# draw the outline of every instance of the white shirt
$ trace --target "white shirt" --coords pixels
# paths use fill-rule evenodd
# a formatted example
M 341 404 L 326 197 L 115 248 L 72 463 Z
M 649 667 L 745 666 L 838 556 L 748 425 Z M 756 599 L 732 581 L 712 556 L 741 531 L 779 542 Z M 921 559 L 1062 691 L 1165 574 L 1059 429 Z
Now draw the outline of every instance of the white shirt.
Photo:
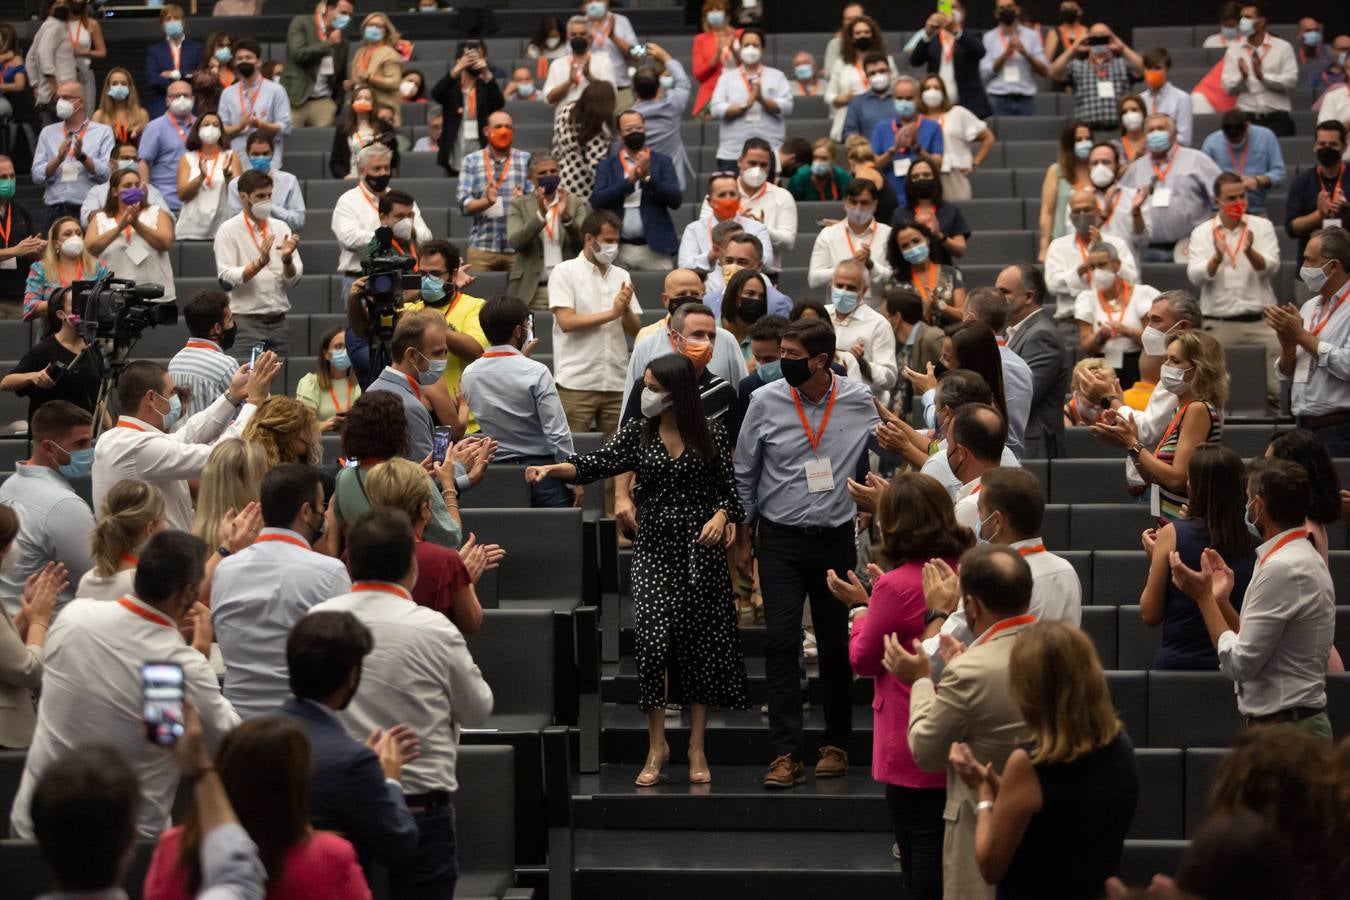
M 756 72 L 748 72 L 744 66 L 724 70 L 719 77 L 708 106 L 710 117 L 721 120 L 716 155 L 718 159 L 734 159 L 740 156 L 745 140 L 751 137 L 760 137 L 767 141 L 775 154 L 785 138 L 786 120 L 791 114 L 794 102 L 791 87 L 783 71 L 761 64 Z M 759 100 L 745 108 L 750 95 L 750 85 L 759 78 L 761 97 L 774 103 L 778 108 L 777 113 L 769 112 Z M 744 108 L 743 114 L 729 120 L 725 118 L 726 110 L 732 106 Z
M 1121 308 L 1113 308 L 1110 314 L 1103 307 L 1098 290 L 1089 288 L 1080 293 L 1075 300 L 1074 316 L 1077 321 L 1089 323 L 1096 330 L 1109 323 L 1142 330 L 1143 321 L 1160 292 L 1150 286 L 1142 284 L 1133 284 L 1130 288 L 1129 299 L 1124 299 L 1123 292 L 1114 300 Z M 1137 341 L 1124 335 L 1107 339 L 1101 353 L 1112 368 L 1119 369 L 1123 364 L 1123 354 L 1142 351 L 1142 345 Z
M 1025 451 L 1025 435 L 1035 391 L 1035 378 L 1029 365 L 1015 352 L 1007 346 L 1007 341 L 1000 337 L 998 343 L 1001 361 L 1005 405 L 1007 409 L 1007 445 L 1020 460 Z
M 223 395 L 205 410 L 187 419 L 179 429 L 170 434 L 131 416 L 121 415 L 117 426 L 103 432 L 95 446 L 95 457 L 92 474 L 92 498 L 94 508 L 101 508 L 106 494 L 116 483 L 125 479 L 140 479 L 157 485 L 164 495 L 166 527 L 191 532 L 193 512 L 188 480 L 199 478 L 217 440 L 227 437 L 239 437 L 257 408 L 249 403 L 243 404 L 234 417 L 236 408 L 227 395 Z
M 1088 242 L 1079 240 L 1075 233 L 1069 233 L 1051 241 L 1048 247 L 1044 267 L 1047 289 L 1055 299 L 1055 318 L 1062 319 L 1073 315 L 1076 298 L 1089 288 L 1089 283 L 1078 275 L 1078 268 L 1087 261 Z M 1138 270 L 1134 254 L 1127 243 L 1118 236 L 1102 231 L 1102 241 L 1116 248 L 1121 264 L 1120 276 L 1130 283 L 1138 281 Z
M 740 215 L 752 214 L 763 217 L 763 224 L 770 236 L 773 254 L 780 258 L 794 247 L 798 230 L 798 212 L 795 200 L 789 191 L 767 181 L 758 191 L 747 193 L 745 186 L 737 179 L 741 198 Z M 711 207 L 705 195 L 699 214 L 700 219 L 711 216 Z
M 1260 312 L 1263 308 L 1277 303 L 1272 281 L 1280 270 L 1280 255 L 1278 239 L 1273 225 L 1267 218 L 1247 214 L 1237 228 L 1226 229 L 1217 215 L 1212 219 L 1201 222 L 1193 231 L 1189 240 L 1187 277 L 1199 290 L 1203 316 L 1223 318 Z M 1215 253 L 1216 230 L 1222 232 L 1225 249 L 1224 259 L 1212 277 L 1208 273 L 1208 263 Z M 1255 270 L 1242 248 L 1249 230 L 1253 239 L 1252 248 L 1264 258 L 1267 267 L 1261 271 Z
M 1260 114 L 1275 111 L 1292 112 L 1290 93 L 1298 85 L 1298 65 L 1292 46 L 1285 40 L 1267 35 L 1259 48 L 1253 48 L 1247 40 L 1229 45 L 1225 52 L 1222 64 L 1221 83 L 1225 92 L 1236 97 L 1236 107 L 1241 111 Z M 1262 79 L 1256 77 L 1251 64 L 1253 54 L 1260 55 L 1263 68 Z M 1243 77 L 1238 65 L 1239 60 L 1247 61 L 1248 75 Z
M 224 693 L 243 719 L 274 712 L 290 695 L 286 651 L 287 636 L 292 626 L 314 606 L 331 597 L 350 592 L 352 584 L 342 561 L 314 551 L 302 536 L 287 528 L 264 527 L 255 543 L 218 563 L 211 584 L 211 620 L 226 668 Z
M 303 273 L 303 264 L 298 246 L 292 254 L 293 276 L 286 278 L 281 245 L 291 233 L 290 227 L 280 219 L 268 218 L 263 229 L 253 221 L 244 219 L 248 214 L 242 212 L 223 223 L 216 232 L 213 245 L 218 279 L 230 287 L 230 306 L 234 315 L 267 315 L 287 312 L 290 308 L 286 290 L 298 283 Z M 275 237 L 266 267 L 248 281 L 244 281 L 244 271 L 259 255 L 267 236 Z
M 957 170 L 966 171 L 972 169 L 973 157 L 971 145 L 988 126 L 985 122 L 963 106 L 955 105 L 945 113 L 928 117 L 935 119 L 942 128 L 944 140 L 941 171 L 947 173 Z M 945 65 L 949 65 L 945 52 L 942 56 Z M 949 86 L 948 93 L 955 93 Z
M 124 595 L 134 593 L 134 585 L 135 567 L 119 571 L 111 576 L 98 576 L 92 568 L 80 579 L 76 592 L 77 598 L 105 601 L 114 601 Z
M 176 299 L 173 271 L 168 252 L 154 249 L 137 230 L 131 228 L 129 238 L 123 228 L 104 250 L 100 259 L 117 278 L 131 279 L 141 283 L 156 283 L 163 286 L 164 294 L 159 302 L 167 303 Z M 93 234 L 99 236 L 117 228 L 116 221 L 101 210 L 93 215 L 90 222 Z M 168 216 L 168 212 L 151 205 L 143 208 L 136 218 L 147 228 L 156 229 L 161 215 Z
M 945 438 L 939 442 L 937 451 L 931 454 L 921 468 L 920 473 L 936 479 L 947 491 L 954 504 L 957 499 L 962 483 L 951 470 L 946 455 L 947 442 Z M 1000 460 L 1000 467 L 1021 467 L 1020 462 L 1009 447 L 1005 445 Z
M 1300 309 L 1300 316 L 1308 332 L 1318 328 L 1318 354 L 1315 361 L 1300 345 L 1296 352 L 1294 373 L 1286 375 L 1278 370 L 1278 360 L 1272 361 L 1281 382 L 1292 380 L 1291 407 L 1295 416 L 1317 416 L 1350 409 L 1350 310 L 1343 301 L 1350 289 L 1349 284 L 1327 301 L 1319 294 L 1306 301 Z
M 1298 530 L 1287 530 L 1256 547 L 1257 563 L 1241 604 L 1239 632 L 1224 631 L 1216 643 L 1220 671 L 1235 682 L 1238 710 L 1249 717 L 1267 715 L 1296 707 L 1321 707 L 1326 705 L 1326 664 L 1331 648 L 1335 624 L 1335 592 L 1327 565 L 1311 542 L 1300 537 L 1278 545 Z
M 553 322 L 554 374 L 558 386 L 574 390 L 610 391 L 621 392 L 626 388 L 629 351 L 622 319 L 615 319 L 598 326 L 566 332 L 562 331 L 555 313 Z M 583 315 L 598 313 L 612 308 L 614 298 L 623 285 L 631 280 L 627 271 L 612 264 L 603 272 L 583 254 L 556 266 L 548 278 L 549 309 L 567 308 Z M 629 301 L 629 311 L 640 316 L 641 306 L 635 292 Z
M 336 202 L 331 219 L 331 231 L 341 246 L 338 264 L 338 274 L 359 273 L 366 250 L 380 224 L 378 210 L 378 197 L 370 192 L 364 185 L 359 184 L 340 196 Z M 432 233 L 422 217 L 418 204 L 413 203 L 414 241 L 419 244 L 432 238 Z
M 967 482 L 963 483 L 957 494 L 954 505 L 954 513 L 957 524 L 974 532 L 979 525 L 980 519 L 978 508 L 978 502 L 979 494 L 982 488 L 982 475 Z
M 1161 439 L 1168 425 L 1179 407 L 1180 399 L 1177 395 L 1158 386 L 1151 393 L 1144 411 L 1138 411 L 1124 405 L 1117 408 L 1117 412 L 1128 417 L 1134 422 L 1140 443 L 1148 447 L 1154 447 Z M 1127 483 L 1136 487 L 1142 487 L 1146 484 L 1132 461 L 1127 456 L 1124 462 Z
M 827 305 L 831 324 L 835 330 L 837 348 L 846 352 L 860 340 L 864 345 L 863 357 L 870 367 L 872 392 L 885 400 L 890 390 L 894 388 L 898 375 L 898 367 L 894 331 L 885 317 L 867 305 L 860 303 L 852 313 L 842 320 L 838 316 L 833 305 Z
M 1117 237 L 1128 247 L 1133 263 L 1137 248 L 1148 244 L 1148 235 L 1151 224 L 1151 205 L 1146 202 L 1141 205 L 1140 214 L 1144 226 L 1142 231 L 1135 232 L 1132 208 L 1138 189 L 1116 184 L 1104 190 L 1093 189 L 1105 221 L 1100 230 L 1102 234 Z M 1063 221 L 1068 234 L 1073 231 L 1068 202 L 1062 210 Z M 1117 198 L 1113 205 L 1108 203 L 1108 194 L 1114 187 Z
M 15 473 L 0 486 L 0 504 L 11 507 L 18 515 L 19 530 L 7 555 L 14 558 L 9 565 L 0 569 L 0 595 L 11 618 L 20 613 L 19 599 L 28 577 L 38 573 L 50 561 L 66 565 L 69 580 L 73 586 L 92 566 L 89 537 L 94 528 L 95 520 L 90 508 L 56 469 L 24 462 L 16 466 Z M 69 587 L 58 597 L 58 610 L 75 597 L 75 592 Z
M 684 268 L 689 268 L 705 273 L 714 268 L 707 257 L 712 245 L 711 236 L 713 227 L 718 223 L 710 212 L 690 223 L 683 230 L 678 252 L 678 266 Z M 734 219 L 743 226 L 744 231 L 755 236 L 760 240 L 763 251 L 762 270 L 768 272 L 776 271 L 774 264 L 775 255 L 771 236 L 765 225 L 756 220 L 738 214 Z
M 409 593 L 398 585 L 358 581 L 356 591 L 319 603 L 312 611 L 351 611 L 374 635 L 374 650 L 363 659 L 361 687 L 348 707 L 337 714 L 353 738 L 363 742 L 372 731 L 398 723 L 406 724 L 420 739 L 419 757 L 403 766 L 400 782 L 405 794 L 419 794 L 434 790 L 456 791 L 458 787 L 455 770 L 460 728 L 484 726 L 493 708 L 493 696 L 457 627 L 445 616 L 413 602 Z
M 149 661 L 177 663 L 183 667 L 185 697 L 199 715 L 210 749 L 241 720 L 223 696 L 206 657 L 186 644 L 175 623 L 149 605 L 128 596 L 125 603 L 78 599 L 70 603 L 54 622 L 47 638 L 42 693 L 35 733 L 11 815 L 11 826 L 16 837 L 34 839 L 29 803 L 37 783 L 55 761 L 85 743 L 111 744 L 130 763 L 139 784 L 141 801 L 137 831 L 140 838 L 151 839 L 168 826 L 180 772 L 170 752 L 147 741 L 142 706 L 142 664 Z
M 577 100 L 586 86 L 593 80 L 614 83 L 614 67 L 608 55 L 592 53 L 586 70 L 590 75 L 583 74 L 579 81 L 572 83 L 555 105 L 559 107 Z M 568 83 L 571 78 L 572 55 L 570 53 L 553 60 L 550 64 L 542 91 L 545 98 L 559 85 Z
M 625 88 L 631 85 L 628 58 L 610 38 L 611 34 L 617 35 L 630 46 L 640 43 L 629 19 L 624 15 L 611 12 L 608 27 L 601 25 L 605 20 L 592 20 L 588 18 L 588 26 L 591 34 L 592 58 L 599 56 L 607 58 L 614 74 L 613 82 L 617 88 Z
M 873 220 L 871 227 L 860 235 L 852 230 L 847 220 L 838 222 L 821 230 L 816 237 L 809 264 L 808 283 L 811 288 L 819 288 L 831 283 L 837 263 L 853 257 L 854 253 L 865 246 L 870 247 L 869 257 L 873 263 L 867 274 L 868 282 L 884 283 L 891 278 L 892 271 L 886 259 L 886 249 L 891 237 L 891 226 Z M 880 306 L 880 296 L 872 298 L 872 302 Z
M 552 221 L 552 227 L 541 228 L 537 233 L 543 252 L 543 265 L 540 276 L 545 279 L 562 260 L 562 244 L 565 231 L 559 221 L 566 211 L 564 202 L 559 198 L 550 203 L 548 216 Z M 536 216 L 548 226 L 549 221 L 536 211 Z
M 1330 87 L 1324 94 L 1318 117 L 1319 121 L 1337 120 L 1343 123 L 1350 122 L 1350 84 Z

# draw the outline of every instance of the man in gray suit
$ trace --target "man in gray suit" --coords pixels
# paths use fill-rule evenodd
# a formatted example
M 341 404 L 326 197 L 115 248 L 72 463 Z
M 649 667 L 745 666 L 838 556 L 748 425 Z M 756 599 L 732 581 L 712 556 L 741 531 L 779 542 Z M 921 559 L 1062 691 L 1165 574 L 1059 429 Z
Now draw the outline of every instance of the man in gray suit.
M 507 241 L 515 252 L 507 280 L 507 294 L 520 300 L 533 310 L 548 310 L 547 282 L 553 265 L 578 256 L 582 250 L 581 224 L 590 210 L 585 199 L 571 196 L 560 184 L 560 167 L 548 151 L 534 151 L 528 162 L 528 178 L 535 190 L 512 199 L 507 207 Z
M 1026 362 L 1034 375 L 1031 410 L 1025 433 L 1026 457 L 1053 458 L 1062 454 L 1064 431 L 1062 407 L 1067 389 L 1070 366 L 1063 340 L 1051 316 L 1042 309 L 1046 294 L 1046 285 L 1040 270 L 1031 262 L 1018 262 L 1005 267 L 996 279 L 995 288 L 1009 300 L 1008 347 Z

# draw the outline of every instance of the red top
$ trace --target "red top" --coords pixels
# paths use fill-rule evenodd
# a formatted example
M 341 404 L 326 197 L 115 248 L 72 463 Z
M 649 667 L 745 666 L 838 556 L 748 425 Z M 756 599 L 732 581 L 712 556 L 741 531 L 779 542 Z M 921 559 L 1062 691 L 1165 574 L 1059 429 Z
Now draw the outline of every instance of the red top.
M 416 557 L 418 565 L 418 579 L 412 591 L 414 602 L 452 618 L 451 614 L 453 594 L 470 584 L 469 574 L 457 551 L 424 540 L 416 543 Z
M 280 879 L 270 881 L 266 900 L 309 900 L 320 897 L 330 900 L 369 900 L 372 896 L 351 843 L 334 833 L 318 832 L 287 853 L 285 870 Z M 144 896 L 156 900 L 193 900 L 187 888 L 187 873 L 178 867 L 182 829 L 179 825 L 166 831 L 160 837 L 144 882 Z
M 700 83 L 693 107 L 694 114 L 701 112 L 710 100 L 724 67 L 723 60 L 718 53 L 718 36 L 715 32 L 703 31 L 694 36 L 692 47 L 693 77 Z M 736 38 L 740 39 L 743 29 L 735 28 Z

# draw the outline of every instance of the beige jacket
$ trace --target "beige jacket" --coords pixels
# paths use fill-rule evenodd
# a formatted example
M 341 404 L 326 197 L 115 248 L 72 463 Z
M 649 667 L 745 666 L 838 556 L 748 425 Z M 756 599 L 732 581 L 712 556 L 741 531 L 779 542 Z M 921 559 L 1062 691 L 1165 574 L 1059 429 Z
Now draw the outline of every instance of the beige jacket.
M 36 722 L 36 711 L 33 693 L 41 684 L 43 668 L 43 648 L 33 646 L 25 646 L 8 614 L 0 603 L 0 747 L 17 749 L 29 747 Z

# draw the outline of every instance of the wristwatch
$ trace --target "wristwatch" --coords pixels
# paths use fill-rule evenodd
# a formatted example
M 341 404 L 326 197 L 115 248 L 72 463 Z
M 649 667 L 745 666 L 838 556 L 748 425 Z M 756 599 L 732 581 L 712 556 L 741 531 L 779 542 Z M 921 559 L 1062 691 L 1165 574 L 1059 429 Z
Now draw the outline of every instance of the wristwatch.
M 949 618 L 951 614 L 945 610 L 930 609 L 925 613 L 924 620 L 925 627 L 931 625 L 934 621 L 941 620 L 945 621 Z
M 1140 444 L 1137 443 L 1126 451 L 1130 460 L 1137 465 L 1140 461 L 1140 454 L 1144 447 Z

